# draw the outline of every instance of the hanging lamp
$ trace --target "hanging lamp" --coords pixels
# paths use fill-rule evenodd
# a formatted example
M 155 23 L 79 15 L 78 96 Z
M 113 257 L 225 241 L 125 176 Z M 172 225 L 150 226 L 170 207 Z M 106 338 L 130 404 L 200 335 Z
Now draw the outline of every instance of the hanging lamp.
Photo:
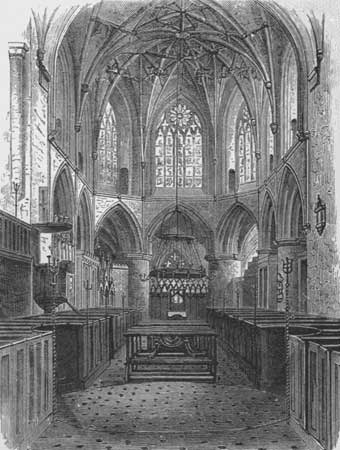
M 159 245 L 152 262 L 152 268 L 148 276 L 140 275 L 141 281 L 151 280 L 150 290 L 155 293 L 168 292 L 172 295 L 182 293 L 188 296 L 197 295 L 204 295 L 208 289 L 208 278 L 200 257 L 192 223 L 185 213 L 181 211 L 179 204 L 179 158 L 181 125 L 183 121 L 183 106 L 180 102 L 180 91 L 183 75 L 183 40 L 180 38 L 177 48 L 176 104 L 171 113 L 171 120 L 174 124 L 174 145 L 175 205 L 174 209 L 164 216 L 157 235 Z M 182 20 L 180 27 L 184 26 Z

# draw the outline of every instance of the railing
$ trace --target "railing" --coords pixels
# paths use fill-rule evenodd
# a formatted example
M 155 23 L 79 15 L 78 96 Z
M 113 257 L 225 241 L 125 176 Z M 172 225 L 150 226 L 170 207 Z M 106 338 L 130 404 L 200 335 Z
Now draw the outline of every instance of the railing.
M 0 211 L 0 250 L 4 250 L 7 252 L 11 252 L 17 255 L 27 256 L 31 256 L 31 226 L 20 220 L 3 211 Z

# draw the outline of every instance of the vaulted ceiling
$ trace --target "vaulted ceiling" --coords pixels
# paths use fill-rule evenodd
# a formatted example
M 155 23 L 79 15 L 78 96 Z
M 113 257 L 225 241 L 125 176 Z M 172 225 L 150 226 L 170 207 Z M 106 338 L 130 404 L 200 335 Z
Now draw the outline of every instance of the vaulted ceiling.
M 116 86 L 131 94 L 137 111 L 141 111 L 142 122 L 146 127 L 170 101 L 180 97 L 189 99 L 197 109 L 203 112 L 212 126 L 223 112 L 233 91 L 239 88 L 248 105 L 252 117 L 259 118 L 262 103 L 269 101 L 275 115 L 275 93 L 279 86 L 281 59 L 289 44 L 288 33 L 283 24 L 267 10 L 266 5 L 257 0 L 212 2 L 196 0 L 174 0 L 176 1 L 136 2 L 103 1 L 91 8 L 85 6 L 76 16 L 65 35 L 64 44 L 72 54 L 77 91 L 77 103 L 79 111 L 89 89 L 95 92 L 96 115 L 100 118 L 100 112 Z

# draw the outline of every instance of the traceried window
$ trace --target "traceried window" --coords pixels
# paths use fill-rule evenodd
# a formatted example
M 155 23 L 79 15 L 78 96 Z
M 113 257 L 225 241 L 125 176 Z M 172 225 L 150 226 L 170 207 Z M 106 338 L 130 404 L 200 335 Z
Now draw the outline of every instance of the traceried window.
M 236 126 L 236 149 L 238 157 L 239 178 L 240 184 L 255 181 L 256 177 L 255 144 L 250 115 L 247 107 L 243 106 L 240 111 Z
M 157 130 L 155 149 L 156 187 L 176 188 L 176 173 L 177 175 L 177 186 L 181 188 L 202 188 L 202 131 L 201 124 L 196 114 L 195 114 L 183 104 L 178 104 L 163 115 L 162 120 Z
M 118 166 L 117 135 L 114 113 L 110 104 L 108 102 L 105 112 L 103 116 L 99 133 L 98 144 L 99 180 L 104 183 L 112 185 L 117 189 Z

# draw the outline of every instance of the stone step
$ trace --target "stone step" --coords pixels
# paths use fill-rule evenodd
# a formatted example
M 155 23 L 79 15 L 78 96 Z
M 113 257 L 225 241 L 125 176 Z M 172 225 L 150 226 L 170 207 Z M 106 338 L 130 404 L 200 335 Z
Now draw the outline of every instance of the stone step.
M 175 373 L 171 372 L 165 373 L 160 373 L 158 370 L 153 372 L 140 372 L 131 374 L 129 378 L 129 382 L 134 382 L 157 381 L 181 381 L 204 382 L 215 382 L 214 377 L 208 372 Z
M 138 356 L 131 359 L 131 364 L 154 365 L 198 365 L 211 364 L 213 361 L 207 357 L 202 356 L 196 357 L 181 357 L 165 356 L 167 357 L 161 356 L 150 357 L 144 356 Z

